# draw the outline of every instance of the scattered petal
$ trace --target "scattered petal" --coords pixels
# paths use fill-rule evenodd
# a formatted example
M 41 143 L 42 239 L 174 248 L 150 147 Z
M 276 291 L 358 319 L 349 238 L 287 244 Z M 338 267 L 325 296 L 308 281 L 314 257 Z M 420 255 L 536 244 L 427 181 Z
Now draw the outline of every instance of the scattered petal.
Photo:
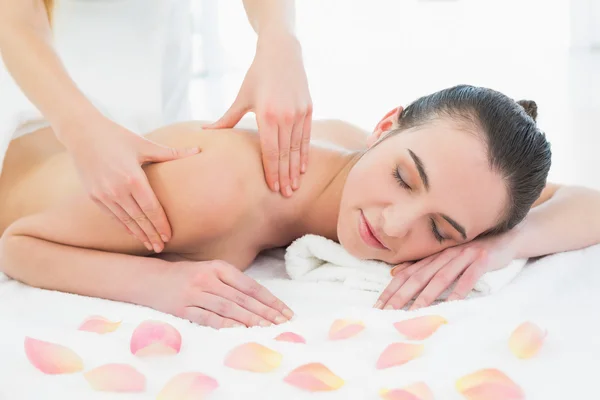
M 83 370 L 83 361 L 77 354 L 68 348 L 61 345 L 56 344 L 34 339 L 26 336 L 24 343 L 25 353 L 32 365 L 45 374 L 65 374 L 78 372 Z
M 395 323 L 394 326 L 407 340 L 424 340 L 433 334 L 441 325 L 449 323 L 445 318 L 438 315 L 428 315 L 409 319 Z
M 269 372 L 274 370 L 280 366 L 282 359 L 282 355 L 279 353 L 257 343 L 247 343 L 239 346 L 230 351 L 225 360 L 225 365 L 231 368 L 254 372 Z
M 158 395 L 156 400 L 191 400 L 202 399 L 211 392 L 215 390 L 219 386 L 216 380 L 208 376 L 201 373 L 191 372 L 178 374 L 168 382 Z
M 145 390 L 146 380 L 144 376 L 131 366 L 124 364 L 107 364 L 86 372 L 84 375 L 89 384 L 94 390 L 110 392 L 142 392 Z
M 87 319 L 79 328 L 79 330 L 98 333 L 101 334 L 109 333 L 115 331 L 120 325 L 122 321 L 113 322 L 101 316 L 92 316 Z
M 338 389 L 344 385 L 344 380 L 330 371 L 327 367 L 320 363 L 309 363 L 299 367 L 290 372 L 284 379 L 284 381 L 300 389 L 312 392 L 321 391 L 332 391 Z
M 383 369 L 395 366 L 401 365 L 420 356 L 424 349 L 424 344 L 400 343 L 392 343 L 383 351 L 378 360 L 376 366 L 377 369 Z
M 275 339 L 275 340 L 288 342 L 297 343 L 306 343 L 305 339 L 301 336 L 292 332 L 285 332 L 278 335 Z
M 423 382 L 418 382 L 402 388 L 389 390 L 385 389 L 380 391 L 380 395 L 383 399 L 388 400 L 434 400 L 433 394 L 427 384 Z
M 531 322 L 525 322 L 515 329 L 509 340 L 509 347 L 512 353 L 517 357 L 522 359 L 526 359 L 535 356 L 541 348 L 547 332 Z
M 340 340 L 349 338 L 356 335 L 364 329 L 364 324 L 360 321 L 355 321 L 339 319 L 334 321 L 330 329 L 329 334 L 329 340 Z
M 496 369 L 483 369 L 465 376 L 457 380 L 456 385 L 457 390 L 468 400 L 520 400 L 525 398 L 524 394 L 521 388 L 513 382 L 510 378 L 500 371 Z
M 138 326 L 133 333 L 130 344 L 131 353 L 137 356 L 169 355 L 179 353 L 181 346 L 181 335 L 174 327 L 166 323 L 158 321 L 145 321 Z

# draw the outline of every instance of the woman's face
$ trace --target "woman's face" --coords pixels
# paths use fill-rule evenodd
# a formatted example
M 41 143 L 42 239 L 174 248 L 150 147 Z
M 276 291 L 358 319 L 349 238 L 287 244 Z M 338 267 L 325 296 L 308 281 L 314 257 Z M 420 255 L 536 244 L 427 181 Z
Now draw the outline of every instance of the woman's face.
M 359 258 L 380 260 L 393 264 L 420 259 L 449 247 L 469 241 L 498 223 L 504 212 L 508 196 L 504 181 L 498 174 L 490 170 L 485 145 L 479 136 L 460 128 L 458 124 L 450 120 L 437 120 L 419 127 L 407 130 L 388 138 L 368 151 L 353 167 L 348 176 L 343 192 L 337 229 L 339 241 L 350 253 Z

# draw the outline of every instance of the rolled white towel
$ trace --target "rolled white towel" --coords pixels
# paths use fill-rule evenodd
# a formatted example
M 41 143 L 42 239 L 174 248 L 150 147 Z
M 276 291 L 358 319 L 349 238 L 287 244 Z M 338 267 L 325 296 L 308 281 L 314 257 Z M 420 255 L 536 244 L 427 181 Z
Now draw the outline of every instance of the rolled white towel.
M 361 260 L 351 255 L 339 244 L 326 238 L 315 235 L 306 235 L 294 241 L 287 249 L 285 256 L 286 270 L 291 279 L 295 280 L 331 282 L 340 282 L 352 288 L 369 291 L 381 291 L 388 285 L 392 278 L 390 272 L 393 266 L 383 262 L 370 260 Z M 514 261 L 505 268 L 484 274 L 476 284 L 470 295 L 487 295 L 498 291 L 508 284 L 519 274 L 528 259 L 519 259 Z M 449 295 L 451 287 L 441 295 L 439 299 L 444 299 Z

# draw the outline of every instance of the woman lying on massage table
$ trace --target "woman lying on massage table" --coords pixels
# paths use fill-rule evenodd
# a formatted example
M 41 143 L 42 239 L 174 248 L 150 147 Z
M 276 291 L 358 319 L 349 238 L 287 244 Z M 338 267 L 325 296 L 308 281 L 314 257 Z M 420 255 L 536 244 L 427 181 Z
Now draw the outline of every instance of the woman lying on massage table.
M 533 102 L 516 102 L 493 90 L 462 85 L 420 98 L 405 109 L 391 110 L 379 123 L 364 147 L 365 134 L 350 125 L 333 121 L 314 122 L 313 138 L 327 138 L 344 147 L 311 145 L 311 164 L 298 193 L 287 199 L 271 191 L 264 182 L 259 140 L 254 132 L 242 130 L 203 131 L 197 121 L 169 126 L 148 134 L 153 141 L 174 147 L 198 146 L 202 152 L 180 160 L 145 166 L 145 171 L 173 226 L 173 237 L 157 255 L 124 231 L 120 223 L 101 212 L 84 191 L 67 154 L 47 128 L 12 141 L 0 183 L 0 267 L 7 275 L 32 286 L 139 304 L 213 327 L 265 325 L 286 321 L 293 314 L 283 303 L 242 272 L 263 249 L 285 246 L 305 234 L 321 235 L 340 242 L 353 256 L 396 264 L 395 276 L 376 304 L 380 308 L 401 308 L 416 295 L 413 307 L 427 306 L 458 278 L 451 299 L 463 298 L 483 273 L 507 266 L 512 260 L 577 249 L 600 242 L 600 194 L 589 189 L 546 184 L 551 158 L 550 146 L 534 121 L 536 110 Z

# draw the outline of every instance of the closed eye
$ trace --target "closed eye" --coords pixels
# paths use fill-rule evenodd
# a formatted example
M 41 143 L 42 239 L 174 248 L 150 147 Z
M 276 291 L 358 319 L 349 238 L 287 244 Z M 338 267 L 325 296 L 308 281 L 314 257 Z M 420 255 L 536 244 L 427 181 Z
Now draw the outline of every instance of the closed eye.
M 404 188 L 408 190 L 412 190 L 412 188 L 405 182 L 400 173 L 399 170 L 398 166 L 395 167 L 393 171 L 393 175 L 396 181 Z
M 430 220 L 432 232 L 436 240 L 441 244 L 447 238 L 445 238 L 441 235 L 433 218 L 430 218 Z

